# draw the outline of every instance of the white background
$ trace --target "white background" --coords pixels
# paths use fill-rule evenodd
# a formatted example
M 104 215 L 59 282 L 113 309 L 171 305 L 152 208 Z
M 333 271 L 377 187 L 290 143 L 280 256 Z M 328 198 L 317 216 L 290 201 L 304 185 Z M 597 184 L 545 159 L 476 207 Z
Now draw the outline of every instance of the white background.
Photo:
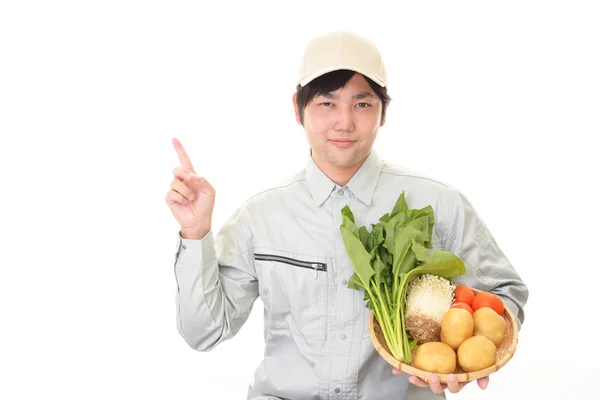
M 348 28 L 377 42 L 387 64 L 393 101 L 376 145 L 382 157 L 439 178 L 464 191 L 531 290 L 516 355 L 504 369 L 491 376 L 489 388 L 483 392 L 472 383 L 456 399 L 600 398 L 598 379 L 600 353 L 594 339 L 598 283 L 598 144 L 600 129 L 600 15 L 596 1 L 481 1 L 388 3 L 371 1 L 231 2 L 103 1 L 4 1 L 0 7 L 0 172 L 1 176 L 0 389 L 1 399 L 242 399 L 262 352 L 262 303 L 257 301 L 252 316 L 237 337 L 209 353 L 194 352 L 178 335 L 175 325 L 175 284 L 173 266 L 178 227 L 163 200 L 178 161 L 170 138 L 180 138 L 197 168 L 217 189 L 214 229 L 249 196 L 303 167 L 308 152 L 303 130 L 294 122 L 291 98 L 299 59 L 308 40 L 315 34 Z

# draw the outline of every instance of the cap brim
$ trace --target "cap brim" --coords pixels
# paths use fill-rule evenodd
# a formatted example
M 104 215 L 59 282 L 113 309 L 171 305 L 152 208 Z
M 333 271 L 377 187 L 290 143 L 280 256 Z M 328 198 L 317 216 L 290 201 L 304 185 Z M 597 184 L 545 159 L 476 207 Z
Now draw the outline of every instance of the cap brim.
M 331 67 L 321 70 L 307 76 L 300 80 L 299 84 L 303 87 L 315 79 L 330 72 L 341 70 L 350 70 L 361 74 L 367 77 L 372 80 L 380 86 L 385 88 L 386 84 L 378 78 L 364 72 L 359 69 L 353 67 L 345 66 L 334 66 L 336 67 Z

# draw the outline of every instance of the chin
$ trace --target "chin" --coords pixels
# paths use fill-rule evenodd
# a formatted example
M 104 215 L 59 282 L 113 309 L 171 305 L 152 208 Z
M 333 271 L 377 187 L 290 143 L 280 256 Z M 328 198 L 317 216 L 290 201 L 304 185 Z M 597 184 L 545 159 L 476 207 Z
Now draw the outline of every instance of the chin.
M 358 157 L 354 154 L 350 155 L 327 155 L 326 159 L 330 164 L 336 167 L 343 168 L 347 168 L 352 167 L 358 163 Z

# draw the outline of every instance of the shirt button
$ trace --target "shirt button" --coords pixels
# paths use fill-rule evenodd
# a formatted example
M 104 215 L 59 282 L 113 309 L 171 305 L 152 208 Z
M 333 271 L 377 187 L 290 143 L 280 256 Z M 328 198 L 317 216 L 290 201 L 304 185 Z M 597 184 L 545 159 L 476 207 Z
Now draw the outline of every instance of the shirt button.
M 336 393 L 340 393 L 341 389 L 340 391 L 340 388 L 335 388 L 334 391 Z
M 345 340 L 347 336 L 344 334 L 343 334 L 340 336 L 341 340 Z
M 182 245 L 183 250 L 184 249 L 187 249 L 187 246 L 186 245 Z
M 344 193 L 345 192 L 341 189 L 339 190 L 338 191 L 338 195 L 342 196 Z
M 342 281 L 342 285 L 346 286 L 348 283 L 349 282 L 345 279 Z

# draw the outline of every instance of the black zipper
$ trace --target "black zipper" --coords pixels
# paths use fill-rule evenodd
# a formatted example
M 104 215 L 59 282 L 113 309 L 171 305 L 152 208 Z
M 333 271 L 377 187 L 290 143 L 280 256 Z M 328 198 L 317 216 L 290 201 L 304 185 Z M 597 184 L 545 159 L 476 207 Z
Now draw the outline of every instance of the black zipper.
M 309 269 L 313 269 L 315 272 L 315 279 L 317 276 L 317 271 L 327 271 L 327 267 L 326 263 L 318 262 L 311 262 L 299 260 L 283 256 L 268 254 L 254 254 L 254 259 L 260 261 L 272 261 L 279 262 L 295 266 Z

